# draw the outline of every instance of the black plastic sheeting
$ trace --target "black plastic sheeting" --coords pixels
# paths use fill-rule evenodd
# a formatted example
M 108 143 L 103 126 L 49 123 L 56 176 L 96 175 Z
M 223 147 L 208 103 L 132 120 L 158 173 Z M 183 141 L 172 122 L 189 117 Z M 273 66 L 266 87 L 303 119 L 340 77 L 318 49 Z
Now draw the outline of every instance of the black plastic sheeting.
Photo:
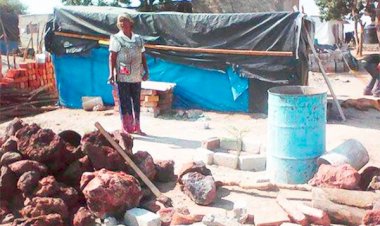
M 4 27 L 5 33 L 7 36 L 7 40 L 12 41 L 19 41 L 19 30 L 18 25 L 19 21 L 18 19 L 18 15 L 11 13 L 6 12 L 2 9 L 0 9 L 0 16 Z M 5 34 L 0 25 L 0 35 Z M 4 40 L 4 38 L 0 38 L 3 40 Z
M 166 12 L 156 13 L 140 13 L 121 8 L 107 7 L 77 7 L 70 6 L 55 9 L 53 22 L 50 27 L 51 31 L 46 37 L 46 48 L 56 54 L 85 54 L 88 50 L 97 46 L 97 42 L 55 36 L 52 32 L 57 31 L 78 34 L 105 37 L 118 32 L 116 25 L 116 18 L 121 13 L 129 13 L 135 21 L 134 32 L 141 35 L 147 43 L 173 46 L 199 48 L 250 50 L 269 51 L 288 51 L 293 53 L 292 57 L 274 56 L 251 56 L 193 53 L 147 49 L 147 54 L 173 62 L 204 68 L 218 70 L 224 70 L 229 66 L 233 66 L 241 76 L 269 84 L 262 86 L 251 86 L 256 88 L 252 92 L 250 110 L 265 111 L 266 105 L 254 106 L 257 102 L 266 102 L 255 100 L 255 96 L 266 96 L 267 87 L 289 84 L 299 85 L 306 84 L 308 58 L 304 22 L 306 22 L 301 13 L 280 12 L 272 13 L 207 14 L 195 14 Z

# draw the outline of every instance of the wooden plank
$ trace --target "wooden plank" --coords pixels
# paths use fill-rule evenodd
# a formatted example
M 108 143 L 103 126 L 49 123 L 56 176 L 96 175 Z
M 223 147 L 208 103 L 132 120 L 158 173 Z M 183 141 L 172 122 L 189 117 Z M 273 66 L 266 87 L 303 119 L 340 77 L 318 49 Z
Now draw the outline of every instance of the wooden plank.
M 198 53 L 220 54 L 233 55 L 257 56 L 273 56 L 292 57 L 294 53 L 287 51 L 263 51 L 249 50 L 243 49 L 245 50 L 233 49 L 221 49 L 199 48 L 182 47 L 176 46 L 161 45 L 149 44 L 144 44 L 145 48 L 158 50 L 171 51 Z M 85 39 L 97 41 L 102 44 L 109 44 L 109 39 L 96 36 L 76 34 L 63 32 L 55 32 L 55 35 L 61 36 L 81 39 Z

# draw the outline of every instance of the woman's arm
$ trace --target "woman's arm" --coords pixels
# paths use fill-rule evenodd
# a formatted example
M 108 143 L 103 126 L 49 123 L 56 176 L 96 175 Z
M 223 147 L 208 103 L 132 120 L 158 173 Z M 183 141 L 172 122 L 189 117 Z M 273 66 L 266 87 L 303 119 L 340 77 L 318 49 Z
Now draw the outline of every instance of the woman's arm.
M 142 56 L 142 61 L 143 67 L 145 72 L 143 76 L 143 80 L 145 81 L 149 79 L 149 72 L 146 59 L 145 53 L 143 51 Z
M 116 65 L 117 53 L 112 51 L 110 51 L 109 58 L 109 77 L 108 79 L 109 83 L 113 84 L 115 81 L 115 71 Z

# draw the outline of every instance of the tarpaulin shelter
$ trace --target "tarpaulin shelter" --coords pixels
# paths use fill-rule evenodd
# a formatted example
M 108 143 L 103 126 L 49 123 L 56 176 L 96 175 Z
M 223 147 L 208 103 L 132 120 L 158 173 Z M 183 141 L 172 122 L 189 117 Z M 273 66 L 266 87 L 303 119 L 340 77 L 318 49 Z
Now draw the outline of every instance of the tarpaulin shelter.
M 151 80 L 158 81 L 173 82 L 177 84 L 174 93 L 174 107 L 187 108 L 198 108 L 210 110 L 250 112 L 254 111 L 265 112 L 267 107 L 267 89 L 274 86 L 293 84 L 297 85 L 306 84 L 308 68 L 306 32 L 302 14 L 298 12 L 207 14 L 193 14 L 169 12 L 151 13 L 132 12 L 124 8 L 67 6 L 55 9 L 53 21 L 48 26 L 49 31 L 45 38 L 45 45 L 53 55 L 60 101 L 62 105 L 70 107 L 81 107 L 81 96 L 102 96 L 105 103 L 112 104 L 111 86 L 106 84 L 108 74 L 108 46 L 104 45 L 111 34 L 117 33 L 116 18 L 121 13 L 130 13 L 135 22 L 134 31 L 145 39 Z
M 7 52 L 10 53 L 18 49 L 19 38 L 18 19 L 18 15 L 4 11 L 3 9 L 0 9 L 0 23 L 1 21 L 0 28 L 0 54 L 1 54 L 5 55 Z

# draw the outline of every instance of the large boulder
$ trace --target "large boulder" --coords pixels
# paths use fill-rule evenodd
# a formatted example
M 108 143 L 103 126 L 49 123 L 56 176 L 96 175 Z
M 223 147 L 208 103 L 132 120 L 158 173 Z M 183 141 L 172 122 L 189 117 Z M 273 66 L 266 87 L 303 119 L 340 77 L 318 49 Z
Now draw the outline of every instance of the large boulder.
M 179 173 L 178 178 L 180 182 L 181 177 L 186 174 L 190 172 L 197 172 L 205 176 L 212 175 L 210 170 L 206 167 L 205 163 L 201 161 L 197 162 L 190 162 L 183 165 Z
M 152 180 L 155 178 L 156 174 L 156 168 L 152 157 L 148 152 L 144 151 L 137 151 L 133 156 L 134 161 L 135 163 L 144 174 L 151 180 Z
M 42 175 L 46 175 L 47 173 L 47 167 L 44 165 L 36 161 L 30 160 L 20 160 L 9 165 L 9 167 L 13 172 L 19 176 L 20 176 L 26 172 L 31 171 L 35 171 L 41 174 Z
M 208 175 L 206 176 L 201 174 L 197 172 L 191 172 L 186 174 L 181 177 L 182 190 L 196 203 L 200 205 L 208 205 L 212 203 L 216 198 L 216 194 L 217 194 L 215 182 L 212 176 Z
M 25 156 L 30 159 L 46 164 L 48 168 L 54 172 L 58 171 L 65 167 L 65 161 L 61 159 L 66 151 L 66 145 L 64 141 L 50 129 L 40 129 L 34 134 L 32 134 L 27 145 L 28 146 L 23 145 L 19 146 L 19 151 Z
M 90 161 L 88 156 L 87 155 L 70 164 L 64 172 L 59 179 L 62 182 L 68 185 L 72 186 L 76 188 L 79 188 L 82 175 L 85 172 L 92 172 L 93 168 Z
M 6 216 L 7 215 L 11 212 L 10 211 L 8 207 L 8 202 L 2 201 L 0 201 L 0 224 L 1 224 L 3 220 Z
M 63 200 L 58 198 L 44 197 L 34 197 L 20 212 L 23 217 L 25 217 L 30 218 L 35 217 L 52 214 L 58 214 L 62 216 L 62 219 L 67 219 L 68 217 L 68 209 Z
M 8 137 L 14 136 L 18 130 L 27 125 L 22 121 L 22 120 L 18 118 L 14 118 L 7 126 L 5 130 L 5 136 Z
M 380 176 L 380 168 L 371 165 L 366 167 L 365 167 L 360 174 L 361 178 L 360 183 L 359 185 L 361 190 L 365 191 L 368 190 L 379 190 L 379 188 L 377 189 L 376 188 L 379 183 L 377 180 Z
M 112 147 L 112 146 L 104 136 L 98 131 L 92 131 L 94 132 L 87 133 L 82 137 L 81 144 L 83 145 L 87 143 L 90 143 L 97 146 L 105 146 Z M 112 135 L 111 135 L 112 137 L 114 136 Z
M 156 181 L 163 182 L 169 182 L 175 180 L 174 168 L 174 164 L 175 164 L 173 160 L 157 160 L 159 161 L 155 161 L 155 167 L 157 172 L 156 177 Z
M 103 218 L 108 214 L 118 214 L 123 213 L 127 210 L 138 206 L 142 195 L 140 184 L 134 177 L 123 172 L 114 172 L 104 169 L 91 173 L 84 173 L 82 177 L 81 184 L 82 191 L 86 199 L 88 208 L 98 217 Z
M 44 197 L 53 197 L 56 193 L 60 191 L 60 186 L 59 184 L 53 176 L 49 176 L 42 178 L 38 183 L 38 184 L 34 191 L 33 195 L 35 196 Z
M 0 165 L 2 166 L 6 166 L 12 163 L 22 160 L 22 156 L 19 153 L 15 152 L 7 152 L 3 154 L 0 160 Z
M 133 145 L 133 137 L 129 134 L 125 134 L 127 133 L 120 132 L 120 130 L 117 130 L 112 133 L 114 137 L 114 138 L 119 144 L 126 152 L 129 156 L 131 156 L 133 155 L 132 151 Z
M 37 186 L 41 177 L 40 173 L 36 171 L 28 171 L 21 175 L 17 183 L 17 188 L 25 194 L 30 194 Z
M 95 217 L 87 208 L 83 207 L 82 207 L 75 213 L 73 221 L 73 226 L 91 226 L 95 225 Z
M 29 218 L 25 218 L 15 219 L 12 225 L 23 226 L 63 226 L 65 225 L 61 215 L 57 214 L 50 214 L 46 215 L 43 215 L 35 217 Z
M 92 166 L 97 170 L 104 169 L 102 168 L 114 171 L 125 171 L 128 169 L 126 164 L 124 160 L 121 156 L 116 150 L 111 147 L 107 146 L 103 146 L 95 145 L 91 143 L 86 143 L 82 145 L 83 149 L 83 150 L 88 156 L 90 160 Z
M 314 186 L 332 188 L 336 188 L 352 190 L 359 188 L 360 178 L 360 174 L 353 167 L 348 164 L 338 166 L 326 165 L 321 165 L 318 170 L 318 171 L 314 176 L 309 182 L 310 185 Z
M 59 198 L 63 200 L 69 209 L 73 209 L 73 208 L 78 206 L 80 201 L 80 197 L 78 191 L 72 187 L 68 187 L 63 185 L 64 184 L 60 184 L 60 187 L 58 193 L 56 193 L 53 197 Z
M 1 168 L 0 179 L 0 199 L 4 200 L 8 200 L 12 198 L 17 191 L 17 178 L 15 174 L 9 168 L 5 166 L 2 166 Z
M 2 155 L 8 152 L 16 152 L 18 151 L 17 144 L 17 138 L 15 136 L 11 136 L 1 145 L 0 152 L 0 157 L 1 159 Z
M 380 223 L 380 210 L 367 210 L 365 215 L 364 216 L 362 220 L 362 224 L 365 225 L 379 225 Z
M 30 139 L 32 135 L 37 133 L 41 128 L 36 124 L 34 123 L 30 125 L 26 125 L 21 128 L 15 133 L 15 137 L 17 138 L 17 146 L 19 151 L 22 150 L 23 150 L 29 146 Z
M 80 134 L 72 130 L 65 130 L 61 132 L 57 135 L 59 136 L 66 142 L 73 146 L 74 147 L 78 147 L 80 145 L 81 141 L 82 138 Z

